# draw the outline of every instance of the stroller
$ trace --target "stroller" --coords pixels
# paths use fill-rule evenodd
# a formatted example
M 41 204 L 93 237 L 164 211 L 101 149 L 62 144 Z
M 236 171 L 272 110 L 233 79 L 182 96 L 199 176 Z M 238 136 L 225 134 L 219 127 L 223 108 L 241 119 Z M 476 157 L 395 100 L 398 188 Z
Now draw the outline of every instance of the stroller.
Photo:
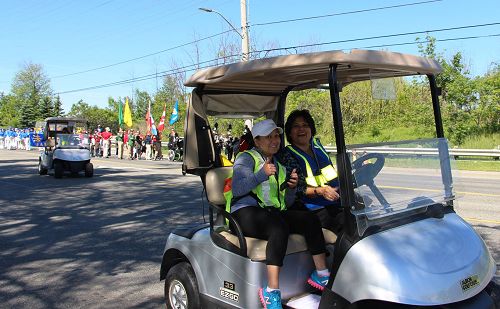
M 182 138 L 175 138 L 175 140 L 168 145 L 169 148 L 167 158 L 170 161 L 182 161 L 183 159 L 183 155 L 184 139 Z

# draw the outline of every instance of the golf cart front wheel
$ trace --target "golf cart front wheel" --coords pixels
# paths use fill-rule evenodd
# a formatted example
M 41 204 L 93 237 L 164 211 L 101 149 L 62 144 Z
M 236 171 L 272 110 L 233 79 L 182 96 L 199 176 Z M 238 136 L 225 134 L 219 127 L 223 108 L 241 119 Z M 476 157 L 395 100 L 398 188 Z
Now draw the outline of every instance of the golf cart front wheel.
M 169 309 L 193 309 L 200 308 L 200 302 L 196 278 L 193 270 L 190 264 L 186 262 L 182 262 L 172 267 L 167 274 L 165 282 L 165 295 L 166 307 Z
M 41 160 L 39 160 L 38 171 L 40 176 L 41 175 L 46 175 L 47 173 L 47 169 L 43 167 Z
M 85 177 L 92 177 L 94 173 L 93 164 L 91 163 L 87 163 L 85 166 Z
M 168 151 L 167 158 L 170 161 L 174 161 L 175 157 L 175 151 L 171 149 Z

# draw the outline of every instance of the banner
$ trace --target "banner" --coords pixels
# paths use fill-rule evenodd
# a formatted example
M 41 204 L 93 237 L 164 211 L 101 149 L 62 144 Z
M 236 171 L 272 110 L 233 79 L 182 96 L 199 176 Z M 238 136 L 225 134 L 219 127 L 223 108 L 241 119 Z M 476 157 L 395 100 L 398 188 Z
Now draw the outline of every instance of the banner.
M 124 122 L 127 127 L 132 127 L 132 115 L 129 104 L 128 100 L 128 96 L 126 99 L 124 114 Z
M 119 127 L 121 128 L 124 122 L 123 113 L 123 105 L 121 101 L 119 102 L 118 103 L 118 119 Z
M 164 126 L 166 114 L 166 105 L 165 103 L 162 115 L 160 119 L 160 121 L 157 127 L 157 128 L 161 133 L 164 130 Z
M 44 135 L 45 134 L 41 133 L 30 132 L 29 135 L 30 143 L 31 147 L 45 147 L 45 142 Z
M 178 121 L 178 99 L 175 103 L 170 119 L 169 124 L 172 125 L 177 121 Z

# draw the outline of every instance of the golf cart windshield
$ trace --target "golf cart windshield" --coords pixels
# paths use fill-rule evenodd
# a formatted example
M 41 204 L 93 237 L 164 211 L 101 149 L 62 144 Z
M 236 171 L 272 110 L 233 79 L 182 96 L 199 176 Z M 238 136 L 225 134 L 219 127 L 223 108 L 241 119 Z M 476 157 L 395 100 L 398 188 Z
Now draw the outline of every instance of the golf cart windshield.
M 425 212 L 430 205 L 438 205 L 442 207 L 455 198 L 451 176 L 450 161 L 447 140 L 442 138 L 424 140 L 348 146 L 352 154 L 352 166 L 355 196 L 355 209 L 351 211 L 356 218 L 359 236 L 363 235 L 368 228 L 387 224 L 415 214 Z
M 89 138 L 88 134 L 58 134 L 57 137 L 56 144 L 58 148 L 64 148 L 68 149 L 70 148 L 77 149 L 86 148 L 90 148 Z
M 46 130 L 45 134 L 46 138 L 54 141 L 56 148 L 67 148 L 65 149 L 74 148 L 72 149 L 90 148 L 90 142 L 88 133 L 87 128 L 87 123 L 84 121 L 59 118 L 57 119 L 48 119 L 46 126 Z

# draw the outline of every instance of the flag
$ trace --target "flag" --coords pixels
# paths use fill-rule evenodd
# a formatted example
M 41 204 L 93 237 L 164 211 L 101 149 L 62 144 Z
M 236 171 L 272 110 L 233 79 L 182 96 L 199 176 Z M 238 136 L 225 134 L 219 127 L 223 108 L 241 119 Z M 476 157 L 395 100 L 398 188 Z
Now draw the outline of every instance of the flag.
M 169 125 L 173 125 L 178 119 L 178 99 L 175 103 L 172 113 L 170 118 Z
M 147 132 L 148 134 L 151 133 L 151 114 L 150 110 L 151 108 L 151 104 L 149 100 L 147 112 L 145 117 L 147 128 Z
M 121 100 L 119 103 L 118 101 L 118 117 L 119 127 L 123 127 L 122 126 L 124 122 L 123 115 L 123 108 Z
M 160 119 L 159 126 L 158 124 L 157 128 L 161 133 L 164 129 L 164 125 L 166 114 L 166 105 L 165 103 L 162 115 Z
M 152 115 L 151 116 L 151 132 L 153 135 L 157 135 L 158 133 L 157 128 L 156 128 L 154 119 Z
M 132 115 L 129 104 L 128 100 L 128 96 L 126 99 L 124 114 L 124 122 L 129 128 L 132 127 Z
M 44 147 L 46 142 L 44 138 L 44 134 L 40 132 L 36 133 L 37 132 L 30 132 L 29 135 L 30 142 L 30 146 L 35 147 Z

